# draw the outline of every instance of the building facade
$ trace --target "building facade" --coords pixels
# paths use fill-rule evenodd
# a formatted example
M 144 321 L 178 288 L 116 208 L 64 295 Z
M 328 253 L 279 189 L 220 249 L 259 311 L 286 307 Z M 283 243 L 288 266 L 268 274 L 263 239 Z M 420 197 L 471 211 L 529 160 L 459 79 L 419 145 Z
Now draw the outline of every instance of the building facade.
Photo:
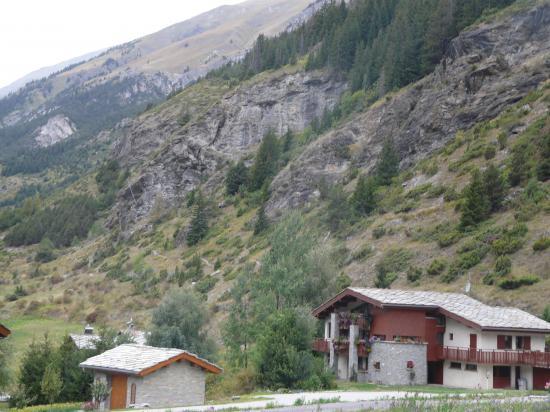
M 324 337 L 315 341 L 314 349 L 325 354 L 327 366 L 333 370 L 338 378 L 394 385 L 435 383 L 448 386 L 484 389 L 494 388 L 543 389 L 546 381 L 550 380 L 550 354 L 545 347 L 545 335 L 550 333 L 550 324 L 526 312 L 513 308 L 491 307 L 462 294 L 382 289 L 348 288 L 316 309 L 313 314 L 325 322 Z
M 221 368 L 195 355 L 183 350 L 167 348 L 159 348 L 141 345 L 125 344 L 86 360 L 80 366 L 93 372 L 95 380 L 104 382 L 108 390 L 108 397 L 101 402 L 100 409 L 124 409 L 134 407 L 166 408 L 205 404 L 205 389 L 206 373 L 221 373 Z

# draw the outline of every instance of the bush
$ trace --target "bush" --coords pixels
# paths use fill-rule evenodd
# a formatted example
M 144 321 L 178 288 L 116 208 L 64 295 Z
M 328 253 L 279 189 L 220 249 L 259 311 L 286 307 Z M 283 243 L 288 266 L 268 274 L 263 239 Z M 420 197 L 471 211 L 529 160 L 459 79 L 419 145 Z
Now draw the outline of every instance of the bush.
M 455 243 L 459 240 L 461 236 L 460 232 L 456 230 L 452 230 L 452 231 L 444 233 L 442 233 L 439 237 L 437 242 L 440 247 L 443 248 L 447 247 Z
M 407 280 L 412 283 L 416 282 L 417 281 L 421 278 L 422 274 L 422 269 L 419 268 L 415 266 L 410 266 L 408 270 L 407 271 Z
M 449 283 L 453 281 L 459 277 L 464 274 L 464 271 L 458 264 L 455 263 L 451 264 L 446 274 L 442 276 L 442 281 L 446 283 Z
M 431 263 L 427 269 L 427 273 L 431 276 L 435 276 L 440 275 L 444 271 L 447 266 L 447 264 L 445 260 L 441 259 L 434 259 Z
M 496 153 L 496 149 L 494 145 L 490 145 L 486 147 L 484 154 L 484 156 L 486 160 L 489 160 L 495 157 Z
M 517 251 L 523 246 L 523 240 L 521 239 L 510 236 L 506 236 L 502 238 L 493 241 L 492 246 L 493 253 L 498 256 L 515 253 Z
M 533 245 L 533 250 L 536 251 L 541 251 L 545 250 L 550 247 L 550 237 L 542 237 L 538 239 L 537 239 Z
M 214 288 L 219 279 L 215 277 L 211 276 L 207 276 L 202 279 L 196 283 L 195 288 L 196 291 L 202 294 L 206 294 Z
M 495 274 L 501 277 L 504 276 L 508 275 L 511 271 L 512 263 L 511 259 L 507 256 L 500 256 L 496 259 L 495 266 Z
M 516 289 L 522 286 L 528 285 L 532 285 L 540 281 L 539 277 L 535 275 L 525 275 L 518 277 L 514 276 L 510 278 L 502 280 L 498 284 L 499 287 L 503 289 L 508 290 Z
M 375 286 L 379 288 L 388 288 L 398 276 L 398 273 L 403 272 L 406 268 L 406 266 L 412 255 L 410 251 L 402 248 L 398 248 L 394 249 L 390 249 L 379 261 L 375 266 L 376 270 Z
M 386 234 L 386 230 L 384 226 L 379 226 L 375 228 L 374 228 L 372 232 L 373 238 L 378 239 L 382 237 Z

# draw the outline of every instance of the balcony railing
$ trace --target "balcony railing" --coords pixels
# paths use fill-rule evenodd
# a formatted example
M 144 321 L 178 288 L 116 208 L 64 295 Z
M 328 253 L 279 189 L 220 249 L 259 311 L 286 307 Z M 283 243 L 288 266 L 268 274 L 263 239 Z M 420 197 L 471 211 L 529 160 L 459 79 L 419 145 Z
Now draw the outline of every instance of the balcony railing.
M 550 352 L 531 351 L 523 350 L 488 350 L 452 347 L 441 347 L 439 357 L 446 360 L 468 362 L 484 364 L 511 365 L 515 365 L 519 364 L 530 365 L 535 367 L 550 368 Z
M 329 341 L 325 339 L 319 338 L 320 339 L 315 339 L 313 343 L 313 350 L 317 352 L 328 353 L 330 352 Z

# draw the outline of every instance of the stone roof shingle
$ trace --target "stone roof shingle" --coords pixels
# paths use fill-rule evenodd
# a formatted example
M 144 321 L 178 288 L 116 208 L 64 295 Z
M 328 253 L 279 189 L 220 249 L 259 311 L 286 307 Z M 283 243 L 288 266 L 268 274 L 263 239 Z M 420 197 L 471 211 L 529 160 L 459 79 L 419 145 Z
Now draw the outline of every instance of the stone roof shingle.
M 477 324 L 482 328 L 536 329 L 550 332 L 550 323 L 517 308 L 490 306 L 463 294 L 424 291 L 364 288 L 350 287 L 348 289 L 374 300 L 378 301 L 384 305 L 397 305 L 440 308 L 457 316 Z
M 142 375 L 145 371 L 165 362 L 169 363 L 180 359 L 184 359 L 205 369 L 215 373 L 221 372 L 221 368 L 214 364 L 191 353 L 181 349 L 165 348 L 160 348 L 142 345 L 132 344 L 124 344 L 96 356 L 90 358 L 80 364 L 82 368 L 126 373 L 132 375 Z

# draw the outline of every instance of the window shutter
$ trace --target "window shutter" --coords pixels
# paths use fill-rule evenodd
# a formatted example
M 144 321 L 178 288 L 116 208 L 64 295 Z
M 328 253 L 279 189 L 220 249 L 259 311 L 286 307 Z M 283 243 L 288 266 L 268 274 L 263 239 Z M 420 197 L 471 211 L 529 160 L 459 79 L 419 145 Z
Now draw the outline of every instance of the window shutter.
M 523 339 L 524 343 L 523 344 L 524 347 L 522 348 L 526 350 L 531 350 L 531 337 L 529 336 L 525 336 Z
M 497 335 L 497 349 L 505 349 L 505 336 L 503 335 Z

